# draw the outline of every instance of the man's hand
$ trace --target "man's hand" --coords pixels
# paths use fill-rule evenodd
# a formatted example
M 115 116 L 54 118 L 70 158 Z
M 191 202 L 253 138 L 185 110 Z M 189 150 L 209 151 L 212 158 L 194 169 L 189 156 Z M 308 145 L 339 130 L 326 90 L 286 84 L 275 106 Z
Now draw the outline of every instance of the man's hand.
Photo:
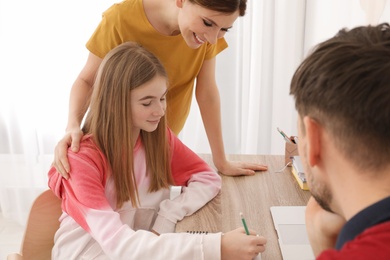
M 306 227 L 309 239 L 313 252 L 316 258 L 323 250 L 330 249 L 334 249 L 338 235 L 340 231 L 346 222 L 344 218 L 336 214 L 327 211 L 322 208 L 312 196 L 308 202 L 306 209 Z

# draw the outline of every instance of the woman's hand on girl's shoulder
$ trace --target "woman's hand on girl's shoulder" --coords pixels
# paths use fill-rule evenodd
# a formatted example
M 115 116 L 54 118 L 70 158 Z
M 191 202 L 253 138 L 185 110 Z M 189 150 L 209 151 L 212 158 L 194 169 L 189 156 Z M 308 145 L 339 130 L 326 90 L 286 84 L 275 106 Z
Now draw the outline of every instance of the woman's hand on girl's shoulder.
M 78 129 L 71 130 L 67 131 L 67 132 L 63 138 L 58 142 L 55 148 L 54 155 L 54 160 L 52 164 L 56 169 L 65 179 L 69 178 L 70 167 L 67 156 L 67 151 L 70 146 L 73 152 L 77 152 L 79 151 L 80 141 L 83 136 L 83 132 L 78 128 Z

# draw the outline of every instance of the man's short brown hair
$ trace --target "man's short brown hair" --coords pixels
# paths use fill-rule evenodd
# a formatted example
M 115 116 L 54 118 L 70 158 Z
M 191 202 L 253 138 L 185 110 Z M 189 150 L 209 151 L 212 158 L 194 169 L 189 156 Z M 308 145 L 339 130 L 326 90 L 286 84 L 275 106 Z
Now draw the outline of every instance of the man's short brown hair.
M 290 92 L 294 97 L 297 110 L 301 117 L 310 116 L 328 130 L 334 139 L 336 145 L 343 154 L 358 166 L 378 170 L 389 165 L 390 161 L 390 28 L 388 22 L 375 26 L 363 26 L 348 30 L 344 29 L 332 38 L 319 44 L 297 69 L 292 79 Z

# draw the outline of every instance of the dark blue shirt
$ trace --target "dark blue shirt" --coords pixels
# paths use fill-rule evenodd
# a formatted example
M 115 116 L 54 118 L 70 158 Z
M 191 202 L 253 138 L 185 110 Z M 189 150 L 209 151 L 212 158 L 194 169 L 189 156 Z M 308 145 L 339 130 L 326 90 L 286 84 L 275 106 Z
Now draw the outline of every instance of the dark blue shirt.
M 341 231 L 338 237 L 336 244 L 336 249 L 340 250 L 346 242 L 353 240 L 356 236 L 362 233 L 366 229 L 387 221 L 390 221 L 390 196 L 364 209 L 351 218 L 344 226 Z

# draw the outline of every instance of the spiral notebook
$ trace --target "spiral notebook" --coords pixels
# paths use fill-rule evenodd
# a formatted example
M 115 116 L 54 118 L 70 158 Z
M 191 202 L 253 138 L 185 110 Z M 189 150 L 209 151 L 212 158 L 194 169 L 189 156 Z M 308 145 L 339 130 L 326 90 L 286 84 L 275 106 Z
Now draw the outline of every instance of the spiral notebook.
M 278 241 L 283 259 L 284 260 L 314 260 L 315 258 L 310 245 L 306 231 L 305 220 L 305 212 L 306 206 L 272 206 L 270 209 L 275 229 L 278 237 Z

